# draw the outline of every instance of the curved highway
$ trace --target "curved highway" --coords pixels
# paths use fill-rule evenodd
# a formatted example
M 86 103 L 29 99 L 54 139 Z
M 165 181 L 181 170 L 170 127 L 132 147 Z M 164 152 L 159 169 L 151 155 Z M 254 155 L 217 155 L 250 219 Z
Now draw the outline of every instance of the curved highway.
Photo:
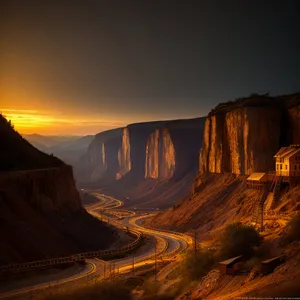
M 174 259 L 179 252 L 190 247 L 193 243 L 193 239 L 189 236 L 175 232 L 155 230 L 155 229 L 143 227 L 141 223 L 145 218 L 149 218 L 151 214 L 143 214 L 137 215 L 134 211 L 122 210 L 123 202 L 110 196 L 105 195 L 95 191 L 88 192 L 100 201 L 86 206 L 87 211 L 96 217 L 113 225 L 124 230 L 124 225 L 129 230 L 139 230 L 147 239 L 147 244 L 141 247 L 129 256 L 124 258 L 105 261 L 98 259 L 86 259 L 87 265 L 81 270 L 69 277 L 53 281 L 48 281 L 45 278 L 45 282 L 8 291 L 4 293 L 0 294 L 0 299 L 30 299 L 33 293 L 46 289 L 68 289 L 74 287 L 74 284 L 79 285 L 84 285 L 88 281 L 93 282 L 106 278 L 115 273 L 123 273 L 132 272 L 142 266 L 154 264 L 159 261 L 171 259 Z

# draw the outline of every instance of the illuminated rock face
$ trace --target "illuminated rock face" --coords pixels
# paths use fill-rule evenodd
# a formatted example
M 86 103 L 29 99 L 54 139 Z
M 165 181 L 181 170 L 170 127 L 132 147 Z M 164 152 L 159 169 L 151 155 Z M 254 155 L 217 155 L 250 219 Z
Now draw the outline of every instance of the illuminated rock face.
M 145 174 L 145 178 L 158 178 L 159 174 L 158 165 L 159 167 L 159 129 L 156 129 L 149 137 L 146 146 L 146 153 Z
M 116 176 L 117 180 L 118 179 L 122 177 L 131 170 L 131 164 L 130 147 L 129 128 L 124 128 L 122 138 L 122 145 L 118 152 L 118 159 L 119 167 L 119 171 Z
M 224 120 L 223 116 L 213 115 L 215 116 L 207 117 L 205 123 L 203 141 L 202 148 L 200 151 L 200 171 L 204 172 L 208 172 L 219 173 L 222 171 L 223 144 L 223 130 L 222 128 Z
M 279 141 L 281 133 L 281 112 L 278 108 L 264 107 L 244 107 L 246 108 L 235 109 L 226 113 L 215 114 L 207 117 L 205 125 L 203 144 L 200 154 L 200 172 L 210 172 L 215 173 L 230 172 L 234 174 L 241 174 L 248 175 L 254 172 L 267 171 L 274 168 L 273 156 L 276 152 L 279 146 Z
M 157 179 L 166 180 L 173 177 L 175 169 L 175 150 L 174 145 L 170 136 L 169 130 L 165 128 L 161 128 L 155 130 L 149 137 L 146 146 L 146 151 L 145 174 L 145 178 L 153 178 Z
M 175 150 L 174 145 L 170 136 L 169 131 L 165 128 L 162 129 L 161 140 L 161 147 L 160 151 L 161 155 L 161 161 L 159 165 L 159 177 L 163 179 L 168 179 L 172 177 L 173 177 L 175 170 Z

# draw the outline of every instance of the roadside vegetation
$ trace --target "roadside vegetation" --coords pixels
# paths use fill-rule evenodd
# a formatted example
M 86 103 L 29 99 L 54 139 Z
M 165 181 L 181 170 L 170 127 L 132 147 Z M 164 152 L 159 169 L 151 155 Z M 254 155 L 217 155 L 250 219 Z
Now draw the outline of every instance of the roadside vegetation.
M 133 299 L 133 295 L 132 291 L 136 290 L 140 292 L 141 300 L 147 300 L 158 299 L 165 300 L 172 299 L 188 291 L 199 283 L 199 281 L 211 271 L 216 266 L 218 261 L 240 255 L 243 255 L 251 260 L 248 261 L 248 268 L 252 269 L 257 263 L 256 251 L 262 243 L 262 238 L 255 228 L 238 222 L 227 225 L 216 242 L 220 246 L 218 250 L 199 249 L 195 252 L 191 250 L 185 254 L 182 261 L 173 270 L 167 277 L 168 280 L 174 281 L 170 288 L 164 289 L 162 283 L 154 280 L 152 276 L 146 280 L 142 286 L 136 287 L 126 283 L 122 280 L 114 281 L 108 281 L 75 291 L 65 292 L 58 295 L 46 295 L 38 300 L 78 300 L 80 299 L 93 300 L 99 299 L 104 300 L 113 300 L 117 299 L 128 300 Z M 292 229 L 295 221 L 292 221 Z
M 246 257 L 251 257 L 254 253 L 254 248 L 260 246 L 263 240 L 263 239 L 258 232 L 253 226 L 246 225 L 240 222 L 232 223 L 227 225 L 224 231 L 220 236 L 219 241 L 220 247 L 216 255 L 218 259 L 228 259 L 237 256 L 242 255 Z
M 214 253 L 211 251 L 200 249 L 195 253 L 192 251 L 188 253 L 187 254 L 182 263 L 181 270 L 182 275 L 186 278 L 189 282 L 201 279 L 204 276 L 208 273 L 215 262 Z

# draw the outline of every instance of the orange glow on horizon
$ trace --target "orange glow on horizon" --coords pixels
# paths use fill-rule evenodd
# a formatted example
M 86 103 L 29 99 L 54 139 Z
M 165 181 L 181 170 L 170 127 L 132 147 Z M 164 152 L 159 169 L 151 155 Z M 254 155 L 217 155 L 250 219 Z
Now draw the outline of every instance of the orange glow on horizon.
M 11 121 L 17 131 L 22 134 L 31 134 L 35 133 L 40 134 L 62 135 L 69 134 L 76 135 L 95 134 L 101 131 L 124 126 L 127 124 L 116 121 L 104 119 L 102 117 L 87 119 L 89 118 L 84 119 L 73 116 L 68 116 L 64 117 L 57 113 L 47 113 L 35 110 L 1 109 L 0 110 L 4 117 Z

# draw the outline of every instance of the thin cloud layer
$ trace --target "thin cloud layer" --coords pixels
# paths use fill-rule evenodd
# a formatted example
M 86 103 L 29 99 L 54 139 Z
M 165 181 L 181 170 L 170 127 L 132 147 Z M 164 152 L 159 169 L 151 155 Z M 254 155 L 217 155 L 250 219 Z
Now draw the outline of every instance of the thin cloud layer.
M 11 121 L 14 126 L 20 133 L 27 134 L 33 133 L 52 134 L 67 134 L 77 132 L 80 134 L 94 134 L 104 130 L 124 126 L 127 125 L 121 122 L 111 121 L 101 121 L 101 117 L 99 117 L 99 120 L 95 119 L 84 119 L 76 117 L 63 117 L 58 113 L 53 113 L 41 112 L 34 110 L 3 109 L 0 109 L 2 113 L 7 119 Z

